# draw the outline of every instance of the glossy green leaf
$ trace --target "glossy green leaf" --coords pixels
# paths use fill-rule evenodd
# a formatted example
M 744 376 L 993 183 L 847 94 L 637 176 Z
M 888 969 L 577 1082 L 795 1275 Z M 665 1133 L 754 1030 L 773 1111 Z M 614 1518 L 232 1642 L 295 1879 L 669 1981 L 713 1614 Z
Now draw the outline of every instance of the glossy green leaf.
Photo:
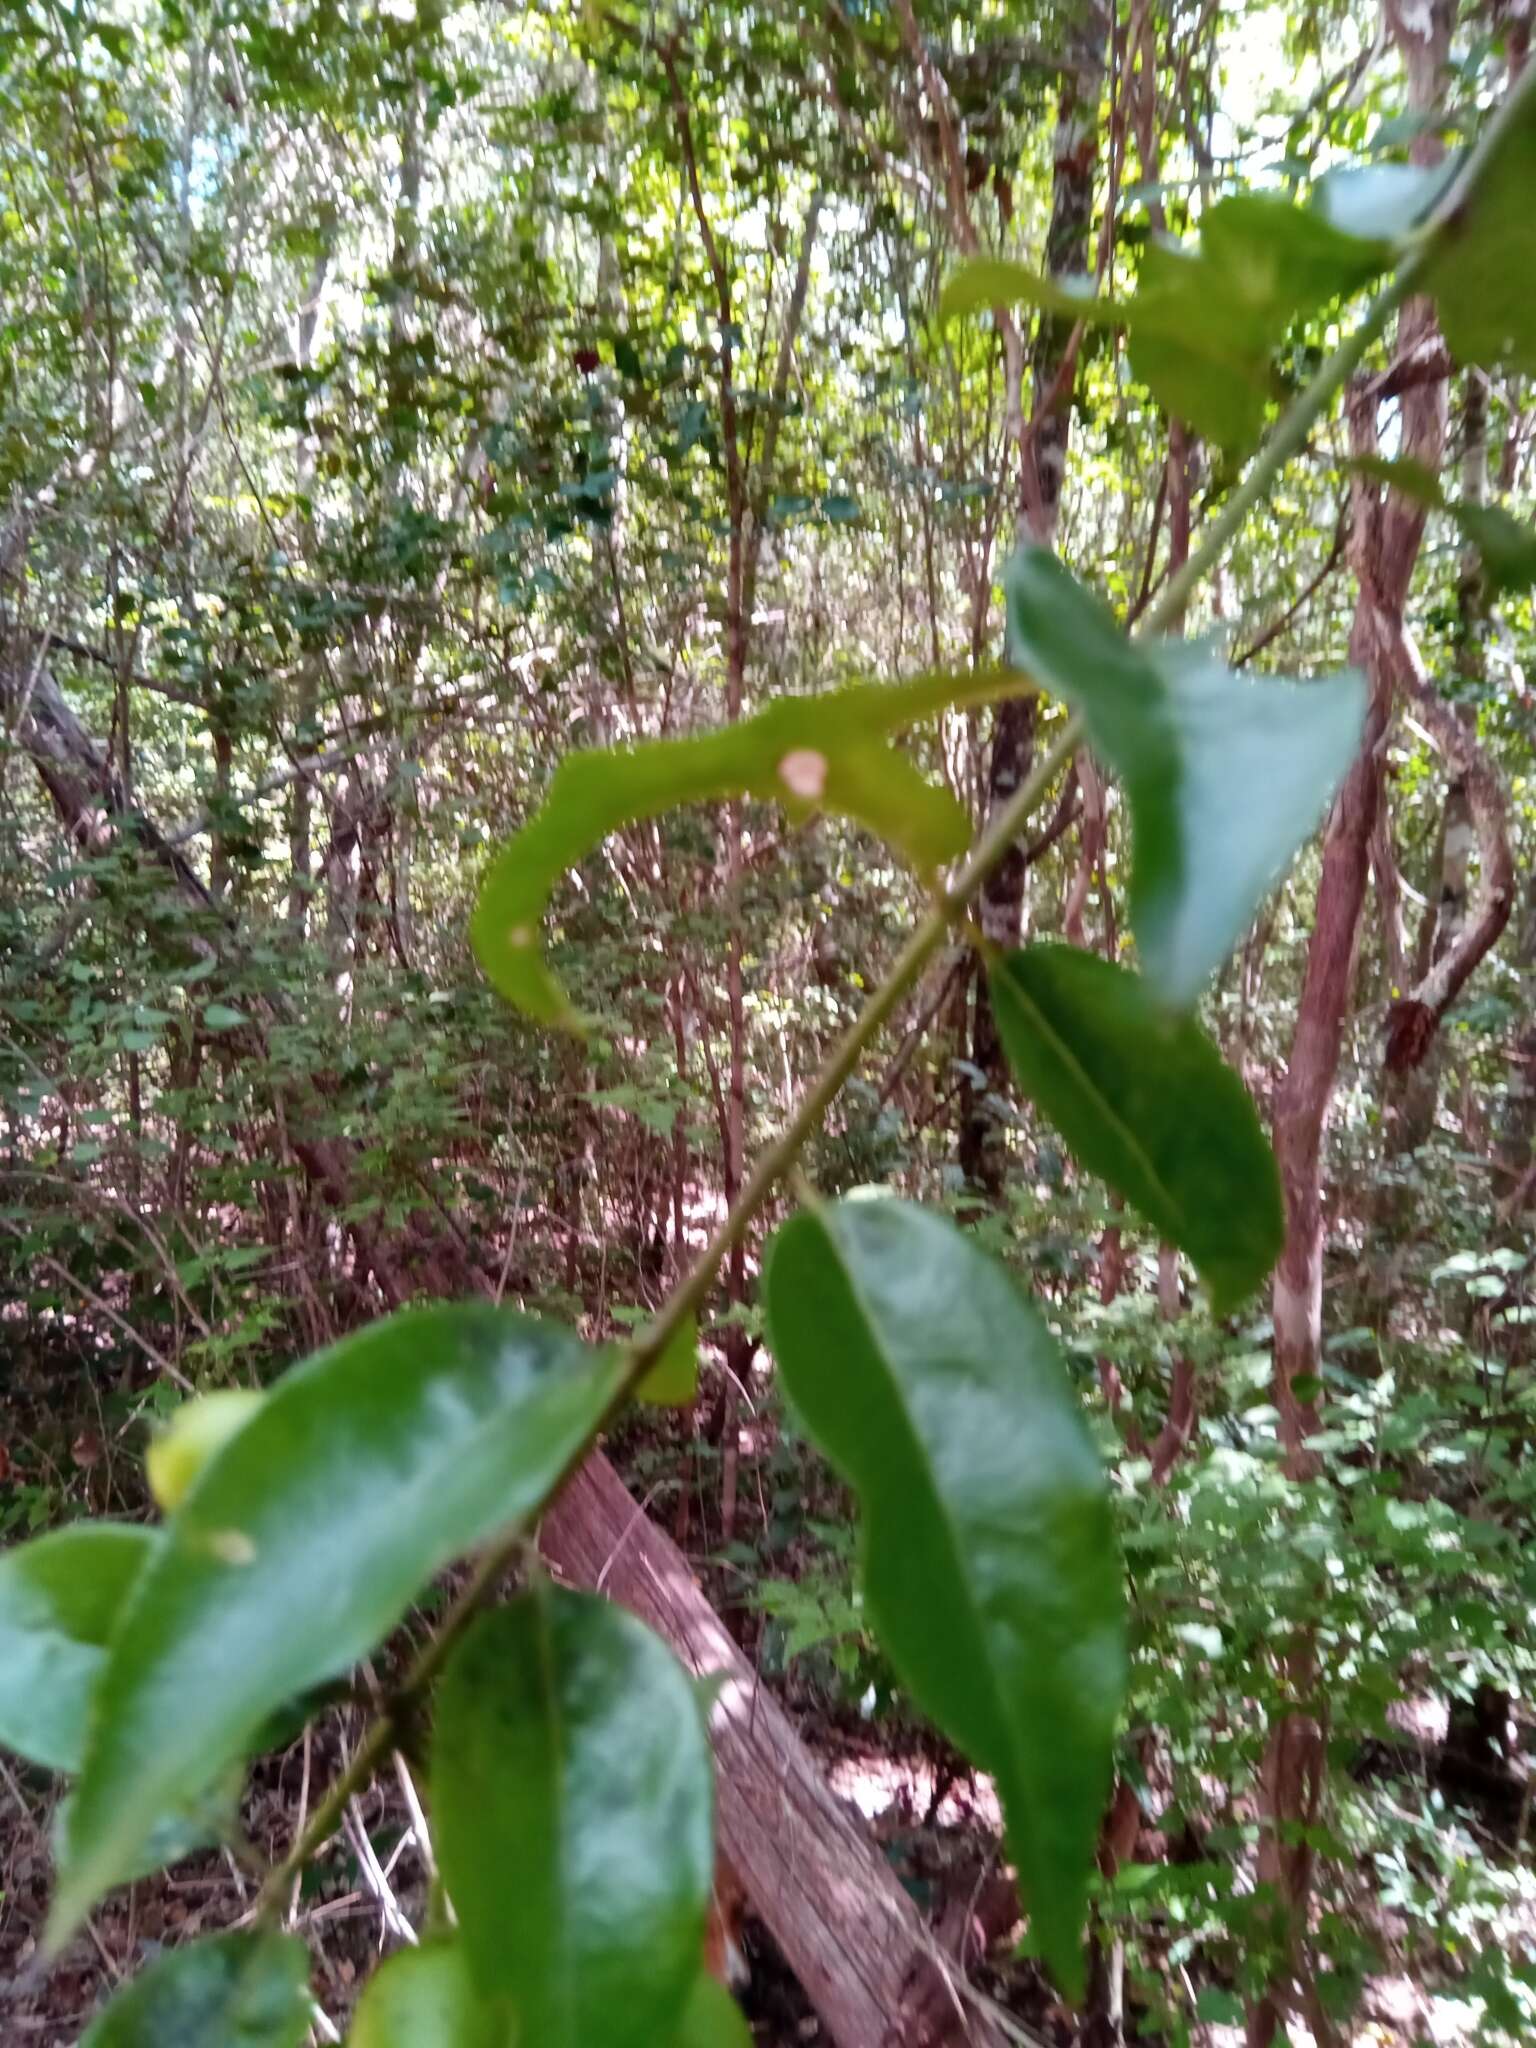
M 1046 549 L 1023 548 L 1004 572 L 1012 652 L 1041 682 L 1082 710 L 1093 745 L 1124 782 L 1135 834 L 1129 908 L 1143 967 L 1158 997 L 1176 1006 L 1189 1004 L 1229 952 L 1320 817 L 1357 748 L 1365 710 L 1365 686 L 1351 673 L 1315 685 L 1247 677 L 1229 670 L 1207 644 L 1172 640 L 1132 644 L 1107 610 Z
M 105 1646 L 134 1583 L 160 1541 L 156 1532 L 142 1527 L 105 1522 L 70 1526 L 0 1554 L 0 1743 L 36 1764 L 66 1773 L 79 1768 L 92 1688 L 105 1660 Z
M 696 1318 L 690 1315 L 677 1330 L 655 1365 L 640 1384 L 636 1398 L 648 1405 L 668 1407 L 686 1407 L 698 1397 L 698 1335 Z
M 348 2037 L 351 2048 L 514 2048 L 508 2015 L 479 2001 L 471 1981 L 461 1945 L 457 1940 L 433 1940 L 393 1956 L 371 1978 L 358 2005 Z
M 1460 363 L 1485 367 L 1503 366 L 1536 375 L 1536 203 L 1536 67 L 1529 67 L 1491 137 L 1468 166 L 1469 189 L 1455 194 L 1425 272 L 1425 286 L 1434 293 L 1446 342 Z
M 711 1976 L 702 1973 L 696 1980 L 673 2048 L 753 2048 L 753 2037 L 739 2007 L 726 1989 Z
M 884 838 L 926 876 L 963 851 L 970 835 L 966 811 L 949 792 L 926 782 L 888 736 L 954 704 L 987 702 L 1020 689 L 1020 678 L 994 674 L 978 676 L 935 675 L 892 686 L 862 685 L 820 697 L 780 698 L 752 719 L 692 737 L 569 754 L 562 760 L 540 811 L 496 856 L 481 886 L 471 925 L 472 942 L 488 978 L 507 999 L 540 1021 L 579 1029 L 580 1019 L 542 957 L 539 927 L 557 883 L 567 871 L 619 828 L 681 805 L 742 796 L 778 801 L 797 820 L 822 810 L 850 816 Z
M 80 2048 L 299 2048 L 309 2035 L 311 2004 L 308 1988 L 308 1955 L 301 1940 L 276 1933 L 236 1933 L 217 1936 L 165 1953 L 121 1992 L 85 2034 Z
M 1272 1268 L 1284 1239 L 1280 1181 L 1272 1152 L 1247 1090 L 1194 1020 L 1160 1006 L 1139 978 L 1105 960 L 1065 945 L 1038 944 L 1003 956 L 990 970 L 992 1002 L 1004 1050 L 1022 1090 L 1059 1130 L 1079 1159 L 1192 1258 L 1211 1291 L 1215 1311 L 1225 1314 L 1258 1286 Z
M 690 1680 L 665 1645 L 633 1616 L 595 1597 L 543 1587 L 476 1622 L 454 1655 L 440 1689 L 433 1753 L 432 1806 L 440 1863 L 476 1986 L 484 1998 L 509 1999 L 523 2039 L 545 2048 L 653 2048 L 676 2032 L 698 1969 L 713 1868 L 711 1751 Z
M 282 1702 L 355 1664 L 396 1623 L 424 1582 L 453 1558 L 539 1507 L 601 1417 L 618 1383 L 618 1354 L 590 1352 L 566 1331 L 485 1304 L 409 1309 L 335 1345 L 285 1376 L 203 1473 L 136 1586 L 102 1671 L 48 1937 L 56 1949 L 97 1897 L 133 1869 L 156 1818 L 212 1786 Z
M 1037 1946 L 1069 1995 L 1082 1989 L 1081 1933 L 1126 1671 L 1123 1583 L 1104 1474 L 1054 1339 L 1005 1271 L 945 1220 L 905 1202 L 849 1200 L 795 1216 L 774 1239 L 764 1273 L 769 1335 L 790 1395 L 819 1444 L 860 1492 L 866 1608 L 896 1669 L 924 1711 L 996 1782 Z

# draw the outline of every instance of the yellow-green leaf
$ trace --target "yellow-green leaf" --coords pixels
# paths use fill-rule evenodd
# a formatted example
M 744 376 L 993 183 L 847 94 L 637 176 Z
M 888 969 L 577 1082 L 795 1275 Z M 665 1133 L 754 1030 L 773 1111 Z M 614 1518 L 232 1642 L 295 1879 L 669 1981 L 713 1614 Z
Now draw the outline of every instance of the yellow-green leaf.
M 638 1388 L 636 1398 L 649 1405 L 667 1407 L 687 1407 L 698 1397 L 698 1335 L 696 1318 L 690 1314 L 674 1333 L 662 1354 Z
M 146 1452 L 146 1474 L 152 1495 L 162 1510 L 169 1513 L 179 1506 L 212 1457 L 239 1431 L 261 1405 L 263 1394 L 252 1389 L 223 1389 L 189 1400 L 174 1411 L 151 1440 Z
M 543 958 L 540 927 L 553 891 L 565 873 L 620 827 L 685 804 L 745 796 L 779 802 L 794 819 L 822 810 L 849 816 L 885 839 L 926 876 L 963 851 L 970 837 L 967 813 L 950 793 L 927 782 L 888 737 L 953 704 L 987 702 L 1025 687 L 1019 677 L 996 673 L 978 676 L 934 675 L 891 686 L 862 685 L 820 697 L 782 698 L 737 725 L 685 738 L 569 754 L 561 761 L 540 811 L 496 856 L 480 888 L 470 930 L 475 950 L 490 980 L 508 1000 L 537 1020 L 579 1029 L 580 1018 Z

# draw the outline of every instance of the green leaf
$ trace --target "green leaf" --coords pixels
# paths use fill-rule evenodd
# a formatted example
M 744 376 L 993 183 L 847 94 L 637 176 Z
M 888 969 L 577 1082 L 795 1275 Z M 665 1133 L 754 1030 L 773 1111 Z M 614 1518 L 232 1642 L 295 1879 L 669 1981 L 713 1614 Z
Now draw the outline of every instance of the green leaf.
M 753 2037 L 739 2008 L 727 1990 L 711 1976 L 702 1973 L 696 1981 L 672 2048 L 753 2048 Z
M 666 1407 L 687 1407 L 698 1397 L 698 1338 L 696 1318 L 690 1314 L 674 1333 L 665 1350 L 637 1389 L 636 1398 L 645 1404 Z
M 1196 2002 L 1196 2016 L 1202 2023 L 1235 2026 L 1241 2026 L 1246 2012 L 1242 1999 L 1233 1992 L 1210 1985 L 1201 1991 Z
M 1341 167 L 1326 174 L 1319 182 L 1314 205 L 1322 218 L 1340 231 L 1362 239 L 1402 243 L 1430 213 L 1456 168 L 1450 160 L 1441 166 L 1425 167 L 1395 163 Z
M 223 1934 L 164 1954 L 118 1996 L 85 2034 L 80 2048 L 299 2048 L 309 2034 L 311 2005 L 308 1989 L 308 1955 L 301 1940 L 276 1933 Z
M 1536 584 L 1536 528 L 1500 507 L 1447 498 L 1435 474 L 1412 458 L 1361 457 L 1350 460 L 1344 467 L 1381 483 L 1427 507 L 1448 513 L 1480 556 L 1491 588 L 1496 591 L 1524 591 Z
M 886 839 L 926 877 L 964 850 L 969 838 L 969 816 L 953 796 L 927 782 L 887 736 L 957 703 L 983 703 L 1019 690 L 1019 678 L 994 673 L 974 676 L 933 675 L 892 686 L 862 685 L 820 697 L 778 699 L 754 718 L 697 736 L 569 754 L 562 760 L 539 813 L 498 853 L 481 885 L 470 929 L 475 950 L 491 982 L 508 1000 L 539 1021 L 580 1029 L 581 1020 L 541 956 L 538 930 L 554 888 L 568 870 L 621 827 L 681 805 L 744 796 L 780 802 L 792 818 L 804 819 L 820 809 L 849 816 Z
M 149 1876 L 201 1850 L 237 1840 L 245 1773 L 241 1762 L 228 1766 L 214 1785 L 184 1799 L 157 1818 L 145 1836 L 141 1850 L 124 1876 L 127 1883 Z M 56 1806 L 49 1837 L 55 1864 L 61 1867 L 70 1857 L 75 1795 L 72 1789 Z
M 1426 464 L 1413 457 L 1387 458 L 1375 456 L 1349 458 L 1344 466 L 1347 471 L 1365 476 L 1394 490 L 1413 501 L 1435 509 L 1445 509 L 1446 500 L 1438 478 Z
M 1536 586 L 1536 528 L 1500 507 L 1453 501 L 1449 508 L 1466 537 L 1479 552 L 1491 587 L 1496 591 L 1521 592 Z
M 454 1655 L 441 1686 L 433 1750 L 432 1805 L 440 1862 L 475 1984 L 483 1997 L 509 2000 L 522 2038 L 543 2048 L 653 2048 L 677 2029 L 699 1965 L 713 1869 L 711 1754 L 690 1680 L 667 1648 L 633 1616 L 597 1598 L 544 1587 L 476 1622 Z
M 1259 438 L 1272 385 L 1268 347 L 1234 349 L 1219 329 L 1209 329 L 1193 318 L 1191 310 L 1166 332 L 1153 324 L 1138 328 L 1131 344 L 1130 360 L 1137 377 L 1146 384 L 1170 417 L 1188 422 L 1204 439 L 1224 449 L 1246 450 Z M 1202 288 L 1192 283 L 1192 297 Z
M 941 293 L 938 316 L 945 321 L 999 307 L 1024 304 L 1074 320 L 1081 319 L 1094 325 L 1123 325 L 1129 314 L 1129 305 L 1096 295 L 1090 278 L 1053 279 L 1024 263 L 1001 259 L 974 256 L 963 261 L 952 274 Z
M 227 1005 L 215 1003 L 205 1007 L 202 1020 L 205 1028 L 215 1032 L 233 1029 L 245 1025 L 249 1020 L 243 1012 Z
M 348 2039 L 352 2048 L 510 2048 L 510 2026 L 506 2015 L 482 2003 L 475 1993 L 458 1940 L 434 1940 L 391 1957 L 371 1978 L 357 2007 Z
M 1251 320 L 1254 328 L 1278 338 L 1293 318 L 1360 289 L 1390 264 L 1393 252 L 1386 240 L 1347 232 L 1323 210 L 1296 205 L 1279 194 L 1241 193 L 1224 199 L 1202 217 L 1200 248 L 1222 288 L 1224 317 Z
M 48 1936 L 55 1952 L 96 1898 L 133 1868 L 155 1820 L 210 1787 L 284 1701 L 351 1667 L 387 1633 L 425 1582 L 456 1556 L 537 1509 L 595 1427 L 617 1388 L 618 1353 L 591 1353 L 570 1333 L 485 1303 L 408 1309 L 324 1351 L 282 1379 L 204 1471 L 135 1588 L 102 1673 Z
M 1204 214 L 1197 246 L 1154 242 L 1145 250 L 1137 294 L 1124 301 L 1095 298 L 1088 285 L 1049 279 L 1025 265 L 972 258 L 951 279 L 941 299 L 941 318 L 1021 301 L 1060 317 L 1129 329 L 1132 366 L 1171 415 L 1186 420 L 1206 438 L 1227 447 L 1243 449 L 1258 438 L 1272 382 L 1271 357 L 1292 321 L 1358 289 L 1389 264 L 1394 252 L 1388 239 L 1349 232 L 1324 210 L 1301 207 L 1272 192 L 1228 196 Z
M 1292 322 L 1338 297 L 1352 295 L 1391 261 L 1390 246 L 1344 233 L 1320 213 L 1270 193 L 1229 196 L 1204 215 L 1199 246 L 1194 250 L 1154 244 L 1146 251 L 1138 293 L 1129 308 L 1132 365 L 1171 415 L 1185 419 L 1209 440 L 1242 451 L 1258 439 L 1272 383 L 1271 358 Z
M 74 1525 L 0 1554 L 0 1742 L 31 1762 L 53 1770 L 71 1772 L 79 1768 L 92 1688 L 105 1661 L 105 1647 L 134 1583 L 160 1542 L 157 1532 L 138 1526 L 104 1522 Z
M 998 959 L 989 973 L 994 1010 L 1007 1059 L 1023 1091 L 1056 1126 L 1083 1164 L 1135 1207 L 1164 1236 L 1188 1253 L 1210 1288 L 1216 1314 L 1226 1314 L 1259 1285 L 1277 1259 L 1285 1235 L 1280 1185 L 1273 1154 L 1247 1091 L 1194 1020 L 1158 1005 L 1140 979 L 1116 965 L 1066 945 L 1037 944 Z
M 1038 1946 L 1069 1996 L 1082 1990 L 1081 1934 L 1126 1670 L 1123 1584 L 1105 1478 L 1054 1339 L 1004 1271 L 944 1220 L 909 1204 L 884 1199 L 849 1201 L 795 1216 L 775 1237 L 764 1271 L 768 1329 L 790 1395 L 823 1449 L 859 1491 L 868 1614 L 898 1673 L 924 1711 L 997 1783 L 1006 1819 L 1009 1856 L 1017 1867 Z
M 1188 1005 L 1227 955 L 1318 819 L 1358 746 L 1365 705 L 1364 684 L 1351 673 L 1317 685 L 1247 678 L 1228 669 L 1206 644 L 1174 640 L 1132 644 L 1108 612 L 1046 549 L 1017 551 L 1004 573 L 1012 653 L 1046 685 L 1082 710 L 1092 743 L 1126 785 L 1135 836 L 1129 907 L 1142 963 L 1157 996 L 1172 1005 Z
M 1488 140 L 1468 165 L 1469 188 L 1454 201 L 1438 235 L 1424 274 L 1425 287 L 1435 295 L 1446 342 L 1460 363 L 1490 368 L 1501 365 L 1536 375 L 1536 296 L 1531 287 L 1536 268 L 1536 100 L 1536 67 L 1529 67 Z

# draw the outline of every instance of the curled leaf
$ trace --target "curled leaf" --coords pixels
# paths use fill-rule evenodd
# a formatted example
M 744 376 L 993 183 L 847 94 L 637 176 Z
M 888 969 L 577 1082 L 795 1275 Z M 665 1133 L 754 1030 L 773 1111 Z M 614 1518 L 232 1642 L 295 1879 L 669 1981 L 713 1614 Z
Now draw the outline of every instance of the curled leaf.
M 932 675 L 893 686 L 863 685 L 819 697 L 780 698 L 750 720 L 690 737 L 566 755 L 538 812 L 496 856 L 481 886 L 471 924 L 472 942 L 489 979 L 508 1000 L 537 1020 L 579 1029 L 580 1019 L 542 956 L 540 927 L 553 891 L 563 875 L 615 830 L 681 805 L 744 796 L 779 802 L 793 818 L 821 809 L 851 817 L 886 840 L 926 877 L 964 850 L 970 834 L 967 813 L 950 793 L 927 782 L 888 737 L 954 704 L 986 702 L 1024 687 L 1019 677 L 994 673 L 977 676 Z

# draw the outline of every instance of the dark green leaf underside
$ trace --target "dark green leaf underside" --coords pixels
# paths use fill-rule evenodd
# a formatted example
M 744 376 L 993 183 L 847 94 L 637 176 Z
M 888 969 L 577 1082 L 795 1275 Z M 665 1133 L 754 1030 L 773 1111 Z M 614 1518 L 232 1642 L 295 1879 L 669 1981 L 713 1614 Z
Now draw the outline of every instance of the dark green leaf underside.
M 1066 945 L 1040 944 L 1004 956 L 990 969 L 991 998 L 1007 1057 L 1022 1090 L 1055 1125 L 1082 1163 L 1134 1206 L 1159 1233 L 1188 1253 L 1209 1286 L 1217 1314 L 1231 1310 L 1261 1283 L 1277 1259 L 1284 1236 L 1280 1184 L 1271 1148 L 1246 1090 L 1195 1021 L 1159 1006 L 1141 980 L 1113 964 Z

